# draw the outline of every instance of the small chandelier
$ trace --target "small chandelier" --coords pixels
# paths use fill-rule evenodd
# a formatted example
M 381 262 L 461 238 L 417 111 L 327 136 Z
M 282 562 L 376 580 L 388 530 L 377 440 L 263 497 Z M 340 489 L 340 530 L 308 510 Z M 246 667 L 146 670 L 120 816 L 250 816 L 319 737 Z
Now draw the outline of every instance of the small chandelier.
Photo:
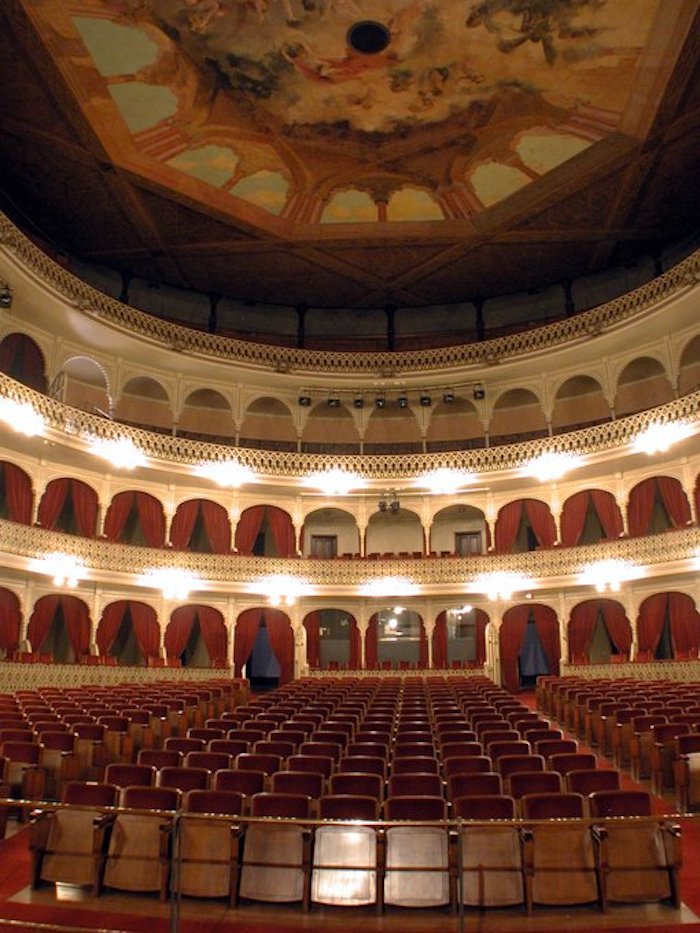
M 166 599 L 186 599 L 192 590 L 197 589 L 202 580 L 199 576 L 182 568 L 170 567 L 148 569 L 138 579 L 139 585 L 150 588 L 160 590 Z
M 388 511 L 393 514 L 397 514 L 400 510 L 401 506 L 395 490 L 393 488 L 387 492 L 382 493 L 378 501 L 378 508 L 380 512 L 386 512 Z
M 30 569 L 34 572 L 50 576 L 55 586 L 60 587 L 75 588 L 83 577 L 85 573 L 86 567 L 83 561 L 71 555 L 54 551 L 30 562 Z
M 687 422 L 676 422 L 660 423 L 656 422 L 649 425 L 646 429 L 636 436 L 633 442 L 633 448 L 635 452 L 640 452 L 652 455 L 665 452 L 674 444 L 694 434 L 692 427 Z
M 469 586 L 470 590 L 485 594 L 489 600 L 494 601 L 502 600 L 509 601 L 514 593 L 531 589 L 533 580 L 521 575 L 508 571 L 495 572 L 480 574 Z
M 622 583 L 642 577 L 644 573 L 642 569 L 636 565 L 626 561 L 611 559 L 593 563 L 586 566 L 579 575 L 579 582 L 583 585 L 593 585 L 598 593 L 611 592 L 619 592 Z
M 131 439 L 124 437 L 114 439 L 108 438 L 96 438 L 90 438 L 90 451 L 96 456 L 107 461 L 116 469 L 122 469 L 131 470 L 146 464 L 147 459 L 142 450 L 135 445 Z
M 328 496 L 341 496 L 348 495 L 351 490 L 362 488 L 365 481 L 358 475 L 335 467 L 327 470 L 314 473 L 305 478 L 304 483 L 306 487 L 317 489 Z
M 200 464 L 195 467 L 195 473 L 214 482 L 223 487 L 236 488 L 255 480 L 255 474 L 250 468 L 235 460 L 227 461 L 212 461 Z

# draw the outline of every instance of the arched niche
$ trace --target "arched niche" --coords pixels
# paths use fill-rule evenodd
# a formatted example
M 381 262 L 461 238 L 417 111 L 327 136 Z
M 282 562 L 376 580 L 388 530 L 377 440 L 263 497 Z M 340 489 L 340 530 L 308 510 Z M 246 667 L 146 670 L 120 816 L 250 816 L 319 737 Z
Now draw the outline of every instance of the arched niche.
M 289 408 L 279 399 L 265 396 L 257 398 L 248 405 L 240 428 L 239 441 L 240 446 L 254 448 L 261 447 L 280 450 L 297 450 L 297 431 Z
M 418 612 L 395 603 L 384 605 L 371 616 L 366 634 L 365 646 L 366 666 L 371 669 L 422 669 L 428 666 L 428 648 L 426 631 L 423 620 Z
M 115 407 L 114 416 L 117 421 L 162 432 L 170 433 L 174 422 L 174 416 L 166 389 L 156 380 L 147 376 L 139 376 L 128 380 L 124 387 Z
M 561 653 L 558 618 L 552 607 L 533 602 L 514 606 L 504 613 L 499 633 L 502 684 L 515 695 L 522 689 L 533 689 L 537 676 L 545 674 L 558 675 Z
M 21 627 L 22 613 L 19 599 L 15 593 L 5 587 L 0 587 L 0 659 L 7 659 L 14 658 L 19 648 L 19 639 Z
M 611 418 L 610 407 L 597 380 L 587 375 L 577 375 L 566 380 L 557 391 L 554 402 L 551 419 L 552 429 L 554 433 L 574 430 L 606 421 Z
M 563 505 L 560 521 L 562 546 L 568 547 L 580 544 L 593 544 L 605 539 L 614 540 L 623 533 L 623 521 L 621 511 L 612 493 L 605 490 L 591 489 L 578 492 L 566 499 Z
M 364 437 L 363 451 L 367 454 L 380 453 L 402 453 L 421 452 L 423 445 L 420 430 L 415 414 L 410 407 L 400 408 L 395 400 L 386 400 L 385 407 L 381 408 L 375 407 L 369 416 Z
M 242 677 L 244 671 L 249 680 L 261 686 L 272 686 L 289 682 L 294 677 L 294 634 L 289 617 L 282 610 L 266 607 L 255 607 L 242 611 L 237 618 L 234 630 L 234 654 L 235 676 Z
M 486 660 L 486 628 L 490 619 L 484 610 L 465 604 L 464 606 L 442 610 L 437 616 L 433 632 L 433 667 L 450 669 L 481 668 Z
M 225 442 L 235 439 L 235 428 L 230 405 L 227 399 L 218 391 L 208 388 L 200 388 L 190 393 L 184 401 L 179 417 L 177 429 L 178 434 L 183 436 Z
M 629 535 L 637 536 L 660 533 L 672 528 L 683 527 L 691 522 L 690 506 L 685 492 L 679 480 L 674 477 L 664 476 L 652 476 L 637 484 L 630 490 L 627 506 L 627 519 Z
M 295 531 L 290 514 L 277 506 L 258 505 L 250 507 L 242 512 L 235 530 L 235 549 L 240 553 L 246 555 L 270 557 L 290 557 L 296 554 Z
M 359 531 L 355 517 L 350 513 L 341 509 L 324 507 L 307 514 L 302 531 L 303 556 L 308 557 L 331 558 L 338 556 L 352 556 L 360 553 Z
M 495 402 L 489 425 L 490 444 L 494 445 L 547 436 L 548 430 L 546 418 L 540 402 L 533 391 L 523 388 L 515 388 L 502 393 Z
M 177 507 L 170 526 L 170 541 L 174 550 L 222 554 L 230 553 L 231 547 L 231 527 L 228 512 L 221 504 L 202 498 L 183 501 Z
M 198 668 L 221 668 L 227 665 L 227 632 L 222 613 L 215 608 L 207 605 L 192 604 L 178 607 L 172 612 L 164 633 L 164 646 L 169 665 Z
M 368 557 L 391 556 L 407 556 L 424 551 L 424 533 L 419 517 L 416 513 L 399 507 L 395 512 L 390 509 L 375 512 L 370 518 L 367 526 L 365 552 Z
M 679 394 L 684 395 L 696 391 L 700 386 L 700 334 L 690 340 L 685 346 L 681 355 L 678 380 L 679 388 Z
M 496 520 L 494 533 L 496 553 L 522 553 L 539 549 L 552 547 L 556 539 L 556 526 L 548 505 L 540 500 L 528 498 L 511 501 L 499 510 Z
M 615 657 L 628 658 L 632 641 L 632 630 L 624 608 L 621 603 L 616 600 L 605 598 L 597 598 L 582 601 L 572 608 L 568 624 L 569 655 L 572 664 L 608 663 Z
M 38 524 L 45 528 L 85 537 L 95 537 L 98 512 L 98 494 L 87 484 L 81 480 L 65 478 L 57 478 L 48 483 L 40 500 L 37 514 Z
M 5 336 L 0 343 L 0 370 L 17 381 L 37 391 L 45 394 L 47 390 L 47 384 L 44 355 L 35 341 L 26 334 L 15 332 Z
M 102 365 L 87 356 L 74 356 L 64 362 L 59 374 L 61 384 L 59 397 L 66 404 L 83 411 L 109 418 L 113 416 L 113 404 L 108 377 Z
M 89 652 L 90 630 L 90 619 L 88 607 L 83 600 L 70 594 L 50 594 L 39 599 L 35 604 L 28 624 L 27 635 L 33 653 L 41 658 L 61 663 L 77 663 Z
M 631 361 L 623 368 L 618 377 L 614 408 L 618 417 L 646 410 L 664 404 L 673 400 L 675 393 L 663 367 L 659 361 L 650 357 L 640 357 Z
M 429 540 L 430 544 L 429 551 L 439 555 L 475 556 L 485 553 L 490 545 L 489 532 L 484 513 L 479 509 L 463 503 L 457 503 L 441 510 L 435 514 L 430 530 Z
M 360 450 L 360 440 L 358 431 L 350 411 L 343 405 L 332 406 L 325 402 L 321 402 L 313 407 L 309 413 L 303 428 L 301 438 L 301 451 L 311 453 L 330 453 L 357 454 Z
M 359 631 L 355 617 L 344 610 L 328 607 L 309 612 L 303 619 L 303 625 L 306 631 L 307 655 L 307 663 L 311 669 L 359 669 L 361 665 L 361 641 Z
M 151 666 L 160 656 L 160 628 L 155 610 L 147 604 L 137 600 L 118 600 L 105 606 L 97 629 L 95 638 L 100 656 L 106 659 L 114 657 L 120 665 Z
M 700 647 L 700 617 L 693 599 L 683 592 L 665 591 L 648 597 L 641 603 L 637 620 L 638 646 L 638 658 L 645 660 L 697 660 Z
M 441 401 L 432 410 L 426 434 L 426 448 L 428 452 L 479 448 L 485 445 L 484 428 L 473 402 L 457 395 L 452 402 Z
M 161 502 L 153 496 L 140 490 L 127 490 L 115 495 L 107 509 L 103 525 L 103 533 L 108 540 L 141 546 L 163 547 L 165 543 L 165 514 Z

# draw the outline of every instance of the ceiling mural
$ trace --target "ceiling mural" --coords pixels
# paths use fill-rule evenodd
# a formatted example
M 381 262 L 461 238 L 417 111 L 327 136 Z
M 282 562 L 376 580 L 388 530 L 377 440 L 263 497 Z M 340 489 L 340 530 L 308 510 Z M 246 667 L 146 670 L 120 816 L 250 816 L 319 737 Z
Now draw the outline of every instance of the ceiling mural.
M 290 196 L 302 193 L 316 202 L 306 206 L 305 220 L 324 224 L 439 220 L 484 211 L 617 131 L 660 0 L 635 0 L 634 4 L 612 0 L 266 0 L 84 0 L 65 3 L 45 1 L 35 11 L 52 25 L 60 63 L 70 75 L 92 69 L 101 80 L 101 92 L 85 100 L 87 115 L 112 103 L 133 147 L 162 178 L 164 166 L 268 213 L 298 219 Z M 426 166 L 426 142 L 433 127 L 446 134 L 438 156 Z M 459 189 L 450 210 L 441 200 L 442 189 Z M 109 127 L 108 143 L 125 148 L 114 127 Z M 399 165 L 392 150 L 402 152 Z

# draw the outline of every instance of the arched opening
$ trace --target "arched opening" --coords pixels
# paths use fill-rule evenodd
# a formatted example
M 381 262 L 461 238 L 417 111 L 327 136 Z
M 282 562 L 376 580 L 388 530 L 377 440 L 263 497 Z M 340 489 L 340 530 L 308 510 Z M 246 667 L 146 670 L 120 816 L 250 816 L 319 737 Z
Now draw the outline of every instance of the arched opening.
M 511 608 L 504 614 L 499 633 L 502 684 L 512 693 L 533 688 L 537 677 L 543 674 L 558 674 L 561 651 L 557 615 L 551 608 L 537 603 L 528 603 Z
M 82 600 L 74 596 L 65 594 L 52 594 L 39 599 L 35 605 L 28 626 L 27 635 L 33 653 L 38 655 L 41 660 L 69 663 L 80 662 L 89 651 L 90 623 L 88 608 Z
M 680 361 L 678 382 L 679 386 L 679 394 L 683 395 L 691 393 L 700 388 L 700 335 L 692 338 L 686 345 L 683 350 Z
M 252 402 L 247 409 L 240 428 L 239 446 L 243 447 L 293 451 L 297 449 L 297 431 L 289 408 L 280 400 L 269 397 L 260 397 Z
M 580 491 L 567 499 L 564 503 L 561 516 L 561 533 L 562 545 L 568 547 L 580 544 L 593 544 L 605 539 L 612 540 L 619 538 L 623 531 L 622 515 L 613 495 L 605 490 L 594 489 Z
M 201 605 L 187 605 L 174 609 L 164 634 L 164 645 L 168 666 L 177 666 L 207 668 L 212 667 L 220 668 L 227 665 L 227 633 L 222 614 L 213 607 Z
M 690 523 L 691 519 L 690 507 L 684 490 L 679 480 L 674 477 L 659 476 L 649 478 L 639 483 L 630 491 L 627 509 L 629 535 L 637 536 L 660 533 L 672 528 L 682 527 Z
M 131 379 L 127 382 L 115 407 L 114 418 L 120 422 L 153 431 L 170 434 L 175 422 L 166 389 L 152 377 L 140 376 Z
M 361 666 L 360 647 L 360 633 L 354 616 L 342 610 L 331 608 L 325 608 L 307 614 L 302 623 L 306 631 L 307 653 L 307 663 L 311 669 L 335 670 L 342 669 L 356 670 Z
M 45 395 L 48 391 L 45 370 L 45 363 L 42 351 L 33 339 L 23 333 L 11 333 L 4 337 L 0 343 L 0 370 L 17 381 Z
M 390 605 L 382 608 L 371 617 L 366 636 L 366 667 L 378 669 L 422 669 L 427 667 L 428 659 L 428 649 L 426 632 L 422 618 L 417 612 L 399 605 Z
M 489 620 L 488 615 L 482 610 L 467 604 L 461 607 L 453 608 L 441 611 L 436 619 L 433 635 L 433 667 L 454 669 L 473 668 L 481 668 L 486 660 L 486 644 L 485 633 Z
M 463 557 L 477 556 L 485 553 L 490 545 L 489 531 L 484 514 L 480 509 L 464 504 L 454 504 L 436 512 L 430 529 L 429 552 L 438 555 L 447 556 L 452 554 Z
M 633 414 L 670 402 L 674 397 L 674 391 L 663 367 L 657 360 L 649 357 L 640 357 L 627 364 L 619 375 L 614 406 L 617 417 Z
M 49 482 L 41 498 L 38 509 L 38 523 L 43 527 L 85 537 L 95 537 L 98 507 L 97 493 L 84 482 L 75 479 L 59 478 Z
M 246 676 L 254 689 L 269 689 L 288 682 L 294 678 L 294 634 L 288 616 L 280 610 L 268 608 L 252 608 L 241 613 L 237 620 L 234 635 L 234 654 L 235 676 L 239 677 Z
M 489 445 L 494 446 L 547 436 L 548 432 L 547 422 L 540 401 L 531 390 L 520 388 L 506 391 L 496 400 L 489 425 Z
M 684 660 L 697 659 L 700 646 L 700 616 L 692 598 L 685 594 L 672 591 L 655 594 L 644 600 L 640 606 L 637 622 L 638 640 L 638 660 L 666 660 L 671 659 Z
M 327 401 L 316 405 L 309 413 L 303 428 L 301 438 L 301 452 L 312 453 L 358 454 L 360 450 L 360 440 L 357 428 L 351 414 L 343 404 L 330 406 Z
M 160 662 L 160 629 L 155 611 L 151 606 L 135 600 L 120 600 L 106 606 L 96 632 L 96 641 L 100 657 L 108 664 L 111 657 L 120 665 L 152 666 Z
M 338 508 L 322 508 L 309 513 L 306 517 L 302 531 L 302 554 L 306 557 L 330 559 L 340 556 L 349 557 L 358 555 L 360 550 L 359 531 L 355 517 L 350 513 Z
M 522 553 L 542 548 L 552 548 L 556 538 L 556 527 L 548 505 L 540 500 L 530 499 L 521 499 L 508 503 L 499 510 L 495 525 L 495 550 L 499 553 Z
M 102 366 L 90 358 L 82 356 L 75 356 L 65 362 L 51 390 L 52 395 L 61 399 L 64 403 L 80 410 L 111 419 L 113 414 L 113 405 L 107 375 Z
M 423 445 L 419 426 L 414 413 L 409 407 L 399 407 L 397 400 L 386 400 L 383 407 L 375 407 L 368 418 L 363 445 L 363 453 L 368 454 L 393 454 L 422 452 Z
M 569 653 L 572 664 L 606 664 L 615 659 L 628 659 L 632 641 L 631 627 L 623 606 L 615 600 L 602 598 L 586 600 L 576 605 L 571 612 L 568 627 Z
M 115 495 L 106 512 L 103 528 L 105 537 L 111 541 L 118 541 L 139 546 L 162 547 L 165 541 L 165 517 L 163 507 L 159 500 L 145 492 L 128 490 Z
M 231 548 L 231 528 L 228 513 L 223 506 L 205 499 L 192 499 L 179 504 L 173 517 L 170 529 L 170 540 L 174 550 L 223 554 L 229 553 Z
M 485 434 L 483 425 L 474 404 L 463 397 L 455 396 L 451 402 L 442 401 L 435 406 L 430 415 L 430 419 L 426 435 L 426 448 L 428 452 L 436 452 L 448 450 L 463 450 L 481 448 L 485 446 Z
M 33 499 L 33 492 L 30 478 L 24 470 L 14 464 L 4 461 L 0 465 L 0 517 L 8 520 L 27 524 L 31 522 Z
M 259 505 L 250 507 L 242 512 L 235 530 L 235 547 L 239 554 L 269 557 L 288 557 L 296 555 L 296 539 L 295 530 L 290 515 L 279 507 Z
M 177 431 L 178 436 L 211 442 L 230 443 L 235 437 L 235 429 L 230 404 L 222 394 L 210 388 L 201 388 L 189 394 L 184 403 L 178 420 Z
M 4 587 L 0 587 L 0 659 L 11 659 L 15 657 L 18 650 L 22 616 L 19 599 L 15 593 Z
M 404 556 L 423 553 L 424 545 L 423 529 L 417 514 L 407 509 L 399 508 L 393 509 L 387 498 L 388 507 L 379 510 L 370 517 L 367 527 L 365 553 L 370 558 Z
M 601 386 L 594 378 L 584 375 L 579 375 L 566 380 L 559 388 L 556 395 L 551 416 L 552 433 L 558 433 L 575 430 L 607 421 L 611 418 L 610 407 L 603 394 Z

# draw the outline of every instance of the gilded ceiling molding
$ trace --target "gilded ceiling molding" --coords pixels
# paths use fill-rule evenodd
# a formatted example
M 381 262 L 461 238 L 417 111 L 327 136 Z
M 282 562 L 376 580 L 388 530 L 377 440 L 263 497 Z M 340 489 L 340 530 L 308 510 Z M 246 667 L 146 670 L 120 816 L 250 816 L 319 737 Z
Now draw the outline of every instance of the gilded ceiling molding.
M 47 284 L 59 292 L 80 311 L 98 318 L 106 324 L 164 345 L 180 352 L 257 367 L 271 368 L 280 372 L 296 371 L 300 373 L 377 373 L 388 369 L 403 373 L 442 371 L 451 367 L 484 366 L 558 347 L 568 342 L 597 336 L 610 327 L 619 325 L 684 289 L 696 286 L 700 275 L 700 250 L 694 253 L 666 272 L 637 289 L 590 310 L 553 323 L 477 343 L 410 351 L 382 352 L 340 352 L 278 347 L 214 335 L 161 320 L 152 315 L 127 306 L 88 285 L 48 257 L 0 212 L 0 242 Z

